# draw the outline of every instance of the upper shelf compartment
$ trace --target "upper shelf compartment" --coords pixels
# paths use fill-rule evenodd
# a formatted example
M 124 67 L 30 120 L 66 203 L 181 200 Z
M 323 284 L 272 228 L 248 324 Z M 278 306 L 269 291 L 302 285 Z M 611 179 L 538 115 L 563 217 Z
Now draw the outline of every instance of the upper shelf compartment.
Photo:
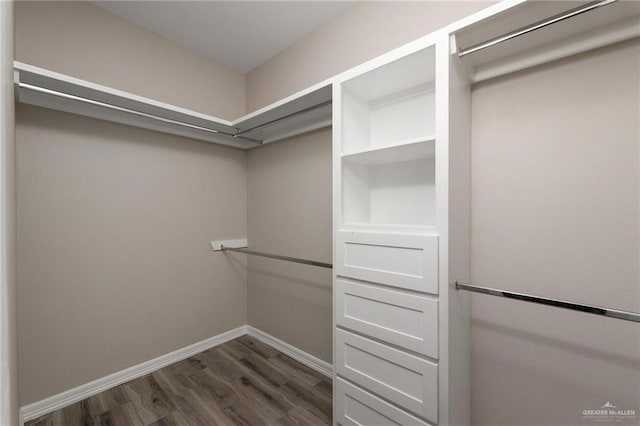
M 229 121 L 196 112 L 47 70 L 15 61 L 14 66 L 14 81 L 16 98 L 19 102 L 168 133 L 244 149 L 250 148 L 331 124 L 331 84 L 326 84 L 311 88 L 234 121 Z
M 499 13 L 470 22 L 462 21 L 458 27 L 450 29 L 455 35 L 455 44 L 458 54 L 469 67 L 474 82 L 478 82 L 629 39 L 640 36 L 640 1 L 598 0 L 593 2 L 559 1 L 533 1 L 519 2 L 505 8 Z
M 434 92 L 435 74 L 435 49 L 431 47 L 408 56 L 356 77 L 343 83 L 342 120 L 343 124 L 342 145 L 343 153 L 358 152 L 397 144 L 404 140 L 429 139 L 435 132 L 435 96 Z

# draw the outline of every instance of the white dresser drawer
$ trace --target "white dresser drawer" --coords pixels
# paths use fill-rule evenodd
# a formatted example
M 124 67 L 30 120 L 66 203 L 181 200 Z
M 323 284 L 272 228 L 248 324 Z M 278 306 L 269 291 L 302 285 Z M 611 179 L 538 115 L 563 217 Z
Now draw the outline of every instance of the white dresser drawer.
M 335 332 L 336 346 L 336 373 L 385 398 L 401 407 L 419 415 L 432 422 L 437 423 L 438 394 L 437 390 L 438 374 L 438 365 L 421 358 L 363 337 L 336 328 Z
M 438 293 L 438 235 L 402 234 L 343 230 L 336 233 L 336 274 L 340 276 L 389 285 L 434 294 Z
M 334 384 L 335 400 L 335 408 L 336 422 L 343 426 L 360 426 L 364 425 L 369 426 L 429 426 L 427 423 L 358 387 L 337 377 Z
M 336 324 L 348 328 L 404 348 L 423 354 L 432 358 L 438 358 L 438 301 L 435 299 L 405 292 L 376 286 L 371 284 L 359 283 L 342 279 L 337 279 L 335 288 L 336 294 Z

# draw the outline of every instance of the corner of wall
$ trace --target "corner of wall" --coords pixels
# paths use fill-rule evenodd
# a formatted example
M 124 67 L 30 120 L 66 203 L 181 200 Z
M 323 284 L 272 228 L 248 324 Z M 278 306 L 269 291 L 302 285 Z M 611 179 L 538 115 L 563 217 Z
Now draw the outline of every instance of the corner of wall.
M 17 425 L 19 420 L 19 411 L 17 369 L 16 289 L 16 241 L 15 149 L 13 83 L 13 2 L 3 0 L 0 4 L 0 65 L 1 80 L 0 93 L 0 180 L 3 184 L 0 188 L 0 244 L 1 248 L 0 269 L 0 425 Z

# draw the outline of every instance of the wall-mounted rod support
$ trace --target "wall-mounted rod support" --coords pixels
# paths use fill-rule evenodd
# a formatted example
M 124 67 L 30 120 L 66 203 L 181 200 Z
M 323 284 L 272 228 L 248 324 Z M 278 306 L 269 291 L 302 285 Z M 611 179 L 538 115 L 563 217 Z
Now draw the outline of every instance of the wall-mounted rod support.
M 503 290 L 473 285 L 472 284 L 462 283 L 455 281 L 456 290 L 462 290 L 523 301 L 561 308 L 586 313 L 603 316 L 640 323 L 640 314 L 633 312 L 617 310 L 591 305 L 578 304 L 556 299 L 545 298 L 521 293 L 511 292 Z
M 300 258 L 278 255 L 266 253 L 250 250 L 246 248 L 237 248 L 225 247 L 223 244 L 220 248 L 221 251 L 229 251 L 241 253 L 263 257 L 286 261 L 331 269 L 333 264 L 316 261 L 309 260 Z
M 521 28 L 482 42 L 467 48 L 459 49 L 458 56 L 461 57 L 485 49 L 545 27 L 565 20 L 579 15 L 586 12 L 614 3 L 619 0 L 597 0 L 542 20 Z
M 131 109 L 103 102 L 66 93 L 46 88 L 25 83 L 18 83 L 18 87 L 27 89 L 55 96 L 62 98 L 81 102 L 130 114 L 151 119 L 169 124 L 176 125 L 210 133 L 219 134 L 231 137 L 235 137 L 244 140 L 257 144 L 262 144 L 262 141 L 234 134 L 179 121 L 154 115 Z
M 330 100 L 323 102 L 292 113 L 278 118 L 256 126 L 246 129 L 237 132 L 236 135 L 240 135 L 254 131 L 271 125 L 288 118 L 301 114 L 315 110 L 331 104 L 333 102 Z

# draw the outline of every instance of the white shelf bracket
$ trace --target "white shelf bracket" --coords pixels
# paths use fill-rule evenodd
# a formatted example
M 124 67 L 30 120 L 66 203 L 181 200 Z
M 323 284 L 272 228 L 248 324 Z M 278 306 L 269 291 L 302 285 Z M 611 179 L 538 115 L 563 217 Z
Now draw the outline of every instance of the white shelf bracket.
M 222 240 L 212 241 L 211 244 L 213 251 L 222 251 L 222 246 L 230 248 L 244 248 L 248 247 L 248 239 L 237 239 L 235 240 Z

